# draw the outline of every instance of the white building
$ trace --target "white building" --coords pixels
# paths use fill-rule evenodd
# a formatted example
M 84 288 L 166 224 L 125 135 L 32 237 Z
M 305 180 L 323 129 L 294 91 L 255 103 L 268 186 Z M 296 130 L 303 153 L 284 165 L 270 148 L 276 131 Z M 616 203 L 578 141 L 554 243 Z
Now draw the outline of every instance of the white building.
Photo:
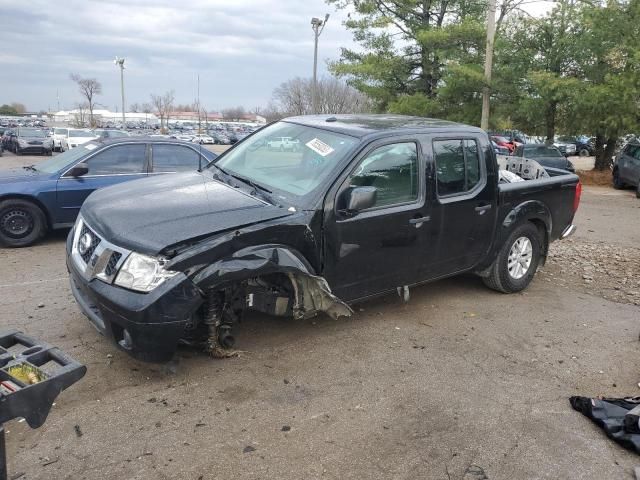
M 66 111 L 60 111 L 53 114 L 53 120 L 56 122 L 76 122 L 83 117 L 87 123 L 89 119 L 89 113 L 88 109 L 83 110 L 77 109 Z M 122 112 L 112 112 L 108 110 L 100 109 L 95 109 L 93 112 L 95 122 L 112 122 L 117 123 L 122 121 Z M 125 112 L 125 120 L 128 122 L 145 122 L 151 124 L 155 124 L 159 122 L 158 118 L 153 113 L 133 112 Z

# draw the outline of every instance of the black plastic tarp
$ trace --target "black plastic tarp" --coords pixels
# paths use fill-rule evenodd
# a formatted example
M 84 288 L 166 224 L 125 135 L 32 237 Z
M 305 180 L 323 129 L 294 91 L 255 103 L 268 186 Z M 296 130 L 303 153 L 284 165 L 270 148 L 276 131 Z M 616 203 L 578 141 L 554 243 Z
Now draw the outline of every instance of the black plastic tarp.
M 640 435 L 636 421 L 635 428 L 625 428 L 625 417 L 629 411 L 636 407 L 640 404 L 640 397 L 622 398 L 594 398 L 574 396 L 569 399 L 571 404 L 574 409 L 582 413 L 604 430 L 608 437 L 630 450 L 640 453 Z

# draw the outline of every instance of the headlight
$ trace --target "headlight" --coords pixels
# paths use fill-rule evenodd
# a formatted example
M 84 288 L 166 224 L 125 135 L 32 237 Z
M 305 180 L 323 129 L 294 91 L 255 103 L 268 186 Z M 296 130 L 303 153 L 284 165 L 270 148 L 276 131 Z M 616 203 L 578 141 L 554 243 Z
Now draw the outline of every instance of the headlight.
M 117 275 L 114 283 L 119 286 L 133 290 L 144 292 L 150 292 L 161 284 L 167 279 L 174 276 L 179 272 L 169 271 L 164 269 L 164 260 L 133 252 L 132 252 L 125 261 Z
M 25 145 L 26 147 L 27 143 L 26 141 L 22 139 L 18 139 L 18 145 L 22 146 Z

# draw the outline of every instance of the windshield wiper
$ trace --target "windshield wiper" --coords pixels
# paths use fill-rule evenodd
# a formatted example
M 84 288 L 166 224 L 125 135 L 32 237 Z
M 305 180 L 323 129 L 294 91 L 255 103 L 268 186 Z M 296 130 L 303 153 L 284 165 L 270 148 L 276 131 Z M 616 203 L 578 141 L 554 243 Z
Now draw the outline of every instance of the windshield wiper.
M 26 170 L 33 171 L 38 171 L 35 165 L 29 165 L 27 166 L 23 166 L 22 168 Z
M 249 185 L 254 188 L 253 194 L 258 194 L 260 189 L 262 191 L 261 196 L 267 200 L 270 203 L 275 205 L 276 203 L 271 196 L 272 191 L 263 186 L 258 184 L 251 180 L 235 174 L 228 174 L 231 176 Z

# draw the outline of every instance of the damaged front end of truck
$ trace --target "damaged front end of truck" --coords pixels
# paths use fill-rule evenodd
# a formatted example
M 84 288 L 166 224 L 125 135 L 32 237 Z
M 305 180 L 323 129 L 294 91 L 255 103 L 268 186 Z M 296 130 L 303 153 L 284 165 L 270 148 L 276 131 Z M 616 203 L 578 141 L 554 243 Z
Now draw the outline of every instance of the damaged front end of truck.
M 267 225 L 261 224 L 234 231 L 198 245 L 192 246 L 168 261 L 167 268 L 179 268 L 185 271 L 202 294 L 203 303 L 190 326 L 190 332 L 184 342 L 201 346 L 214 357 L 228 357 L 236 354 L 233 330 L 249 310 L 273 316 L 305 319 L 324 313 L 336 319 L 354 313 L 348 305 L 333 294 L 326 280 L 317 274 L 309 261 L 296 247 L 280 244 L 252 245 L 233 251 L 235 246 L 240 246 L 258 238 L 289 238 L 303 250 L 316 251 L 312 230 L 306 225 L 278 221 Z M 222 251 L 233 252 L 209 263 L 209 259 Z

